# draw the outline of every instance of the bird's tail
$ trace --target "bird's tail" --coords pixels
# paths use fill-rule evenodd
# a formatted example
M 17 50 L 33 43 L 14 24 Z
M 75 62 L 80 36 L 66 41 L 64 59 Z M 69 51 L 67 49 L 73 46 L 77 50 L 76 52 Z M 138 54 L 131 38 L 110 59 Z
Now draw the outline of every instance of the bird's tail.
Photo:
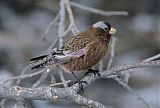
M 35 57 L 30 59 L 30 61 L 38 61 L 43 59 L 49 55 L 43 55 L 41 56 Z
M 46 60 L 45 62 L 38 64 L 32 66 L 31 68 L 32 70 L 41 68 L 45 68 L 47 65 L 48 64 Z
M 56 55 L 61 53 L 59 51 L 58 53 L 54 51 L 54 52 L 49 53 L 51 54 L 45 55 L 44 55 L 36 57 L 30 59 L 32 65 L 31 66 L 32 71 L 34 69 L 44 68 L 49 65 L 57 63 L 56 62 L 55 54 Z

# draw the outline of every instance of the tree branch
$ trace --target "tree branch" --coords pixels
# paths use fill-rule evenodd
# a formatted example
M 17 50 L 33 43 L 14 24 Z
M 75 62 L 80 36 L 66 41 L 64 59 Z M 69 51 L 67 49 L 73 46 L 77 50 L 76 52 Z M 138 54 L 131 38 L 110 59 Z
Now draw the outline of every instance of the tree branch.
M 94 8 L 82 5 L 75 2 L 71 2 L 71 5 L 78 8 L 82 9 L 86 11 L 91 12 L 95 14 L 97 14 L 106 16 L 110 16 L 117 15 L 115 16 L 119 15 L 128 16 L 128 12 L 126 11 L 106 11 Z
M 72 10 L 70 4 L 70 0 L 65 0 L 66 9 L 68 13 L 69 18 L 70 20 L 71 30 L 73 34 L 77 34 L 79 31 L 76 26 L 75 23 L 75 22 Z
M 110 49 L 109 54 L 110 52 L 110 56 L 109 61 L 107 67 L 108 70 L 111 66 L 114 58 L 115 52 L 116 38 L 114 36 L 111 40 Z
M 160 54 L 156 54 L 158 55 L 155 55 L 146 59 L 143 60 L 143 62 L 151 61 L 156 59 L 160 58 Z
M 58 26 L 56 25 L 58 25 L 57 20 L 58 20 L 60 16 L 59 12 L 56 16 L 49 24 L 46 28 L 44 32 L 41 36 L 42 40 L 47 40 L 46 37 L 49 31 L 52 27 L 54 25 Z
M 3 98 L 21 99 L 27 99 L 46 100 L 50 99 L 53 101 L 56 99 L 66 99 L 71 101 L 72 102 L 83 105 L 87 106 L 91 106 L 95 108 L 105 108 L 105 106 L 99 103 L 92 100 L 86 98 L 78 94 L 79 88 L 78 84 L 75 84 L 70 87 L 64 88 L 60 88 L 46 87 L 28 88 L 17 86 L 0 86 L 0 97 Z M 87 84 L 83 86 L 86 87 L 90 85 L 90 84 L 96 80 L 103 78 L 112 78 L 117 76 L 117 73 L 123 71 L 134 68 L 146 67 L 153 66 L 160 66 L 160 60 L 155 60 L 157 61 L 150 61 L 137 63 L 121 65 L 122 66 L 116 66 L 111 68 L 107 70 L 100 71 L 101 76 L 95 76 L 92 74 L 85 77 L 82 80 L 87 82 Z
M 84 87 L 86 87 L 96 80 L 98 79 L 105 78 L 114 78 L 118 76 L 118 73 L 123 71 L 124 72 L 129 72 L 124 70 L 127 70 L 135 68 L 147 67 L 154 66 L 160 66 L 160 60 L 155 60 L 157 61 L 150 61 L 137 63 L 127 64 L 122 65 L 118 66 L 115 66 L 109 69 L 98 72 L 101 74 L 100 77 L 92 75 L 84 77 L 82 80 L 87 82 L 89 84 L 85 84 Z M 76 85 L 71 86 L 72 89 L 76 91 L 80 90 L 79 89 L 78 84 L 74 84 Z
M 34 88 L 40 86 L 40 85 L 47 77 L 51 72 L 53 70 L 49 68 L 44 72 L 43 72 L 41 76 L 36 82 L 36 83 L 31 86 Z
M 93 106 L 95 108 L 105 108 L 105 106 L 99 103 L 89 99 L 82 97 L 84 96 L 79 95 L 74 91 L 68 88 L 61 88 L 45 87 L 32 88 L 28 88 L 17 86 L 10 86 L 12 87 L 6 86 L 0 86 L 0 97 L 5 97 L 6 99 L 6 97 L 11 99 L 20 98 L 36 100 L 49 100 L 56 101 L 58 99 L 63 99 L 63 98 L 71 101 L 72 102 L 83 105 L 89 106 Z
M 65 8 L 65 0 L 61 0 L 60 3 L 60 18 L 58 31 L 59 43 L 59 47 L 62 47 L 63 43 L 63 36 L 64 38 L 63 34 L 65 30 L 65 23 L 64 25 L 65 21 L 65 17 L 66 13 Z M 65 79 L 63 74 L 62 69 L 59 69 L 59 73 L 61 81 L 63 82 L 65 82 Z M 64 83 L 64 87 L 68 87 L 69 86 L 65 83 Z
M 26 74 L 22 76 L 21 75 L 19 76 L 11 77 L 5 80 L 4 83 L 5 83 L 11 80 L 21 79 L 30 78 L 34 76 L 38 75 L 46 71 L 44 70 L 46 69 L 41 69 L 43 70 L 40 70 L 36 72 L 28 74 Z

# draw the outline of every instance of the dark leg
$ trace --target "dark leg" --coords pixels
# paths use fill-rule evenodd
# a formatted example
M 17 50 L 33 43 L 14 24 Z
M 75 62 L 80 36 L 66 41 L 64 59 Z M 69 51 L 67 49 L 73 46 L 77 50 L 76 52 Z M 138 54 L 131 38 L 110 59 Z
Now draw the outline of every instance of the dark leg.
M 95 77 L 96 73 L 99 77 L 100 75 L 100 74 L 98 70 L 88 69 L 88 70 L 85 74 L 85 76 L 89 75 L 91 73 L 95 74 L 94 75 Z
M 88 84 L 86 81 L 82 81 L 76 76 L 74 72 L 72 72 L 72 75 L 76 78 L 78 85 L 79 83 L 79 89 L 83 91 L 84 91 L 83 83 Z

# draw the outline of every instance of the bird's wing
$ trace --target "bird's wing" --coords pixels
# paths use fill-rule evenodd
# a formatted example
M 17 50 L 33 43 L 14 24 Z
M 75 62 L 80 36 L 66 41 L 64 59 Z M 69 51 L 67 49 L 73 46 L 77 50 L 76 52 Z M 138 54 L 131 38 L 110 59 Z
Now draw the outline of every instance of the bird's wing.
M 31 69 L 34 69 L 46 67 L 46 66 L 56 64 L 61 64 L 75 60 L 85 55 L 86 53 L 86 47 L 83 48 L 75 51 L 68 50 L 64 51 L 62 49 L 58 49 L 58 50 L 51 53 L 47 55 L 44 55 L 30 59 L 32 64 L 33 65 Z
M 99 49 L 99 42 L 95 41 L 90 41 L 92 42 L 88 42 L 88 44 L 85 44 L 84 47 L 79 47 L 79 49 L 74 51 L 69 50 L 65 50 L 61 49 L 59 50 L 64 50 L 62 52 L 64 53 L 62 54 L 55 54 L 54 57 L 55 61 L 59 63 L 64 63 L 72 61 L 77 59 L 81 57 L 86 57 L 84 56 L 89 55 L 87 54 L 93 50 L 95 49 L 93 48 Z
M 80 49 L 75 51 L 69 51 L 67 52 L 66 50 L 64 55 L 55 55 L 54 57 L 58 63 L 61 63 L 59 64 L 69 62 L 77 59 L 81 57 L 86 55 L 86 53 L 87 49 L 85 48 Z

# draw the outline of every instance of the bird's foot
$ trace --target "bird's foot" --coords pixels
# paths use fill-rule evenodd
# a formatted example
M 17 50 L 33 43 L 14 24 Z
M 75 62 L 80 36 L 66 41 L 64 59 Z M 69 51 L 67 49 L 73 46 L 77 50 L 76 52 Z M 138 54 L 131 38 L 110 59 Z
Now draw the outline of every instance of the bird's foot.
M 84 85 L 82 84 L 89 84 L 85 81 L 82 81 L 76 76 L 74 72 L 72 72 L 72 74 L 77 80 L 78 81 L 74 83 L 78 83 L 79 87 L 79 88 L 83 93 L 84 91 Z
M 85 74 L 85 76 L 90 75 L 88 74 L 93 73 L 95 77 L 96 75 L 100 76 L 100 74 L 98 70 L 88 69 L 88 70 Z
M 78 83 L 79 88 L 83 93 L 84 91 L 84 84 L 89 84 L 85 81 L 82 81 L 78 79 L 77 82 L 74 83 Z

